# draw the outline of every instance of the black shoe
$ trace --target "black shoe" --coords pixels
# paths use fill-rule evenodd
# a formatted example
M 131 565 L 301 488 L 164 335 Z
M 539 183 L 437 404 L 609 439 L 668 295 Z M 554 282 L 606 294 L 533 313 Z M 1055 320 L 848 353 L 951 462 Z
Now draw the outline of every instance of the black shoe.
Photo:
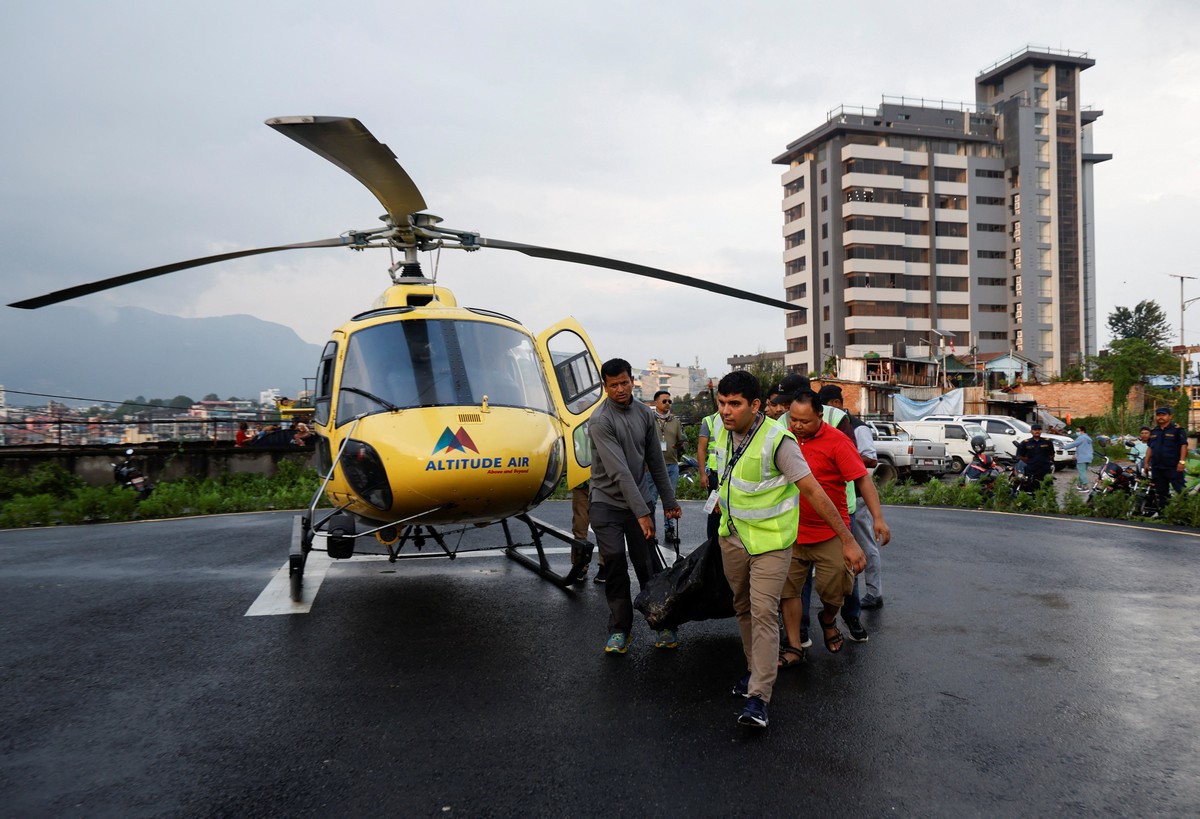
M 604 584 L 606 581 L 606 567 L 603 565 L 601 565 L 598 570 L 596 575 L 593 579 L 593 583 L 600 584 Z
M 763 728 L 767 727 L 768 721 L 767 706 L 759 696 L 754 696 L 747 699 L 747 702 L 737 720 L 738 724 Z
M 865 609 L 878 609 L 883 607 L 883 601 L 882 597 L 877 597 L 873 595 L 865 595 L 860 602 L 860 608 Z
M 849 617 L 843 616 L 843 621 L 847 626 L 849 633 L 849 637 L 852 641 L 859 642 L 865 642 L 869 639 L 868 634 L 857 617 Z
M 734 684 L 732 688 L 732 693 L 734 696 L 749 697 L 748 686 L 750 679 L 750 673 L 748 672 Z

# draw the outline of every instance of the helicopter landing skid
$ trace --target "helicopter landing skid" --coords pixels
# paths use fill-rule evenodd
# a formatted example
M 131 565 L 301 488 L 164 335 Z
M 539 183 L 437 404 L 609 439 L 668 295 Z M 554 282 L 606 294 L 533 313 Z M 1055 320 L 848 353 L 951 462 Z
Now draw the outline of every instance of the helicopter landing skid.
M 532 543 L 515 543 L 507 519 L 500 521 L 507 543 L 504 554 L 559 587 L 568 590 L 573 585 L 586 577 L 594 546 L 590 543 L 578 540 L 571 534 L 525 514 L 518 514 L 511 519 L 523 522 L 530 528 Z M 542 535 L 549 535 L 570 545 L 574 555 L 577 549 L 580 556 L 579 562 L 572 564 L 565 576 L 559 574 L 552 570 L 546 557 L 542 541 Z M 537 560 L 519 551 L 518 548 L 532 546 L 537 550 Z

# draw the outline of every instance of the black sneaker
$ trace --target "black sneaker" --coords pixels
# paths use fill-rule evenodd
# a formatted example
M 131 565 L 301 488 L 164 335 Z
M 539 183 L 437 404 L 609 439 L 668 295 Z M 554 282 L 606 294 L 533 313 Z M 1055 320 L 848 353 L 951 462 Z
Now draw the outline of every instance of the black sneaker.
M 766 705 L 759 695 L 748 698 L 746 703 L 741 713 L 737 718 L 737 722 L 742 725 L 764 728 L 768 726 L 768 715 Z
M 734 684 L 732 690 L 733 696 L 748 697 L 748 686 L 750 678 L 750 673 L 748 672 Z
M 882 597 L 877 597 L 873 595 L 865 595 L 860 602 L 860 607 L 863 609 L 878 609 L 883 607 L 883 601 Z
M 606 568 L 604 565 L 600 565 L 596 575 L 593 579 L 593 583 L 600 584 L 604 584 L 606 581 Z
M 869 639 L 867 632 L 857 617 L 849 617 L 843 616 L 843 620 L 847 627 L 849 632 L 849 637 L 852 641 L 859 642 L 865 642 Z

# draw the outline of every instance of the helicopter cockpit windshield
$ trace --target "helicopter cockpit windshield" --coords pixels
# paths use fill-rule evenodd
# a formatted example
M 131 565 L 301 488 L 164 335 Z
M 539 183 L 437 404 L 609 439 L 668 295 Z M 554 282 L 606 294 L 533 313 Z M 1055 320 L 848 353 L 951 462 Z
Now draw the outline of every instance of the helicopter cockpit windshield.
M 410 408 L 434 406 L 479 406 L 486 395 L 489 405 L 527 408 L 551 414 L 554 408 L 531 337 L 514 329 L 489 322 L 450 319 L 409 319 L 370 326 L 352 334 L 347 342 L 337 417 L 339 426 L 360 415 Z

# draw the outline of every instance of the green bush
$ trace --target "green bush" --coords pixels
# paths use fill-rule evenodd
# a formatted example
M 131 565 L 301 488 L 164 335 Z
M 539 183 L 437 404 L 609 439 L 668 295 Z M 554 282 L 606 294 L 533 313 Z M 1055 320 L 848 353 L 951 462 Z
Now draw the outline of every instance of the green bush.
M 35 495 L 19 495 L 4 502 L 0 507 L 0 528 L 15 528 L 52 525 L 59 522 L 58 508 L 60 504 L 59 499 L 49 494 L 39 494 Z

